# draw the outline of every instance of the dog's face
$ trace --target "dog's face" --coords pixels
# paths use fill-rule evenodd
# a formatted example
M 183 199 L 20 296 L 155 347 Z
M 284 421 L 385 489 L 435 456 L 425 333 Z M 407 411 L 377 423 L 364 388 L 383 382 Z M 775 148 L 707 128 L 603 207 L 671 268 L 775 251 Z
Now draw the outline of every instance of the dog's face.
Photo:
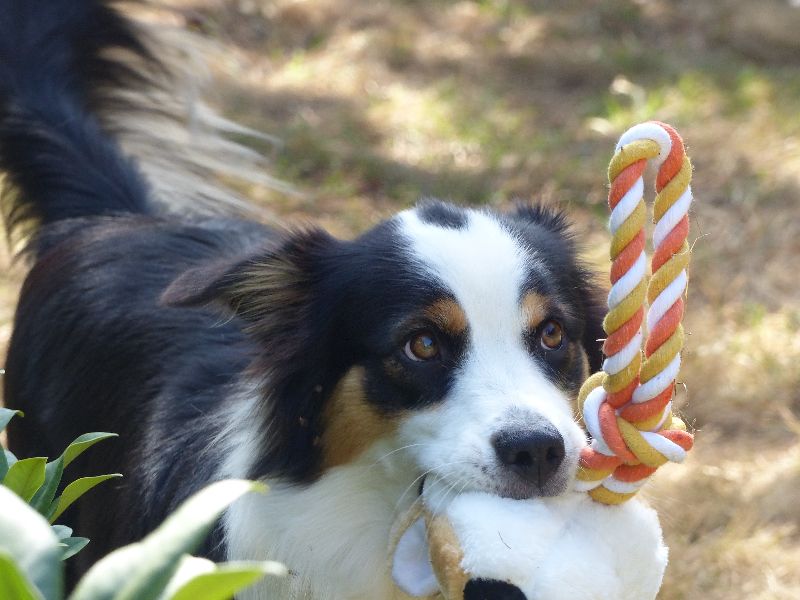
M 405 213 L 399 217 L 400 232 L 408 242 L 409 253 L 442 296 L 423 309 L 422 319 L 399 326 L 399 335 L 406 342 L 384 371 L 409 400 L 422 397 L 424 402 L 406 415 L 399 427 L 400 443 L 407 445 L 420 468 L 460 489 L 479 489 L 517 498 L 554 495 L 563 492 L 576 468 L 579 451 L 586 443 L 586 436 L 574 420 L 571 399 L 588 373 L 588 358 L 584 346 L 586 298 L 577 287 L 585 284 L 585 274 L 578 274 L 560 224 L 537 212 L 502 218 L 478 212 L 465 212 L 457 223 L 426 218 L 425 211 Z
M 525 209 L 506 215 L 460 209 L 443 203 L 428 203 L 383 223 L 354 241 L 342 242 L 316 231 L 292 235 L 270 251 L 220 269 L 214 276 L 187 277 L 166 294 L 181 301 L 193 285 L 192 301 L 221 298 L 246 321 L 262 351 L 254 368 L 263 375 L 265 400 L 264 456 L 252 476 L 283 475 L 305 480 L 326 469 L 351 462 L 375 442 L 389 440 L 412 459 L 418 474 L 440 478 L 455 490 L 483 490 L 515 498 L 555 495 L 565 490 L 572 477 L 586 436 L 574 420 L 571 401 L 591 367 L 598 367 L 601 306 L 588 274 L 579 263 L 562 218 L 547 210 Z

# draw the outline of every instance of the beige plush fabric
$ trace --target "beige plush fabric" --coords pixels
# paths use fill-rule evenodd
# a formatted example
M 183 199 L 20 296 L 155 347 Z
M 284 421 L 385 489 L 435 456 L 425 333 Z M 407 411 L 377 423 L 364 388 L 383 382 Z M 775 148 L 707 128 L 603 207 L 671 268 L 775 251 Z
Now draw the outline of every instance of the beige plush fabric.
M 444 514 L 432 517 L 427 511 L 425 515 L 427 526 L 429 547 L 431 556 L 431 561 L 438 580 L 444 591 L 442 597 L 446 600 L 462 600 L 464 589 L 469 578 L 468 574 L 461 568 L 463 553 L 455 532 Z
M 395 522 L 390 535 L 390 542 L 388 554 L 388 568 L 391 573 L 396 547 L 399 541 L 402 536 L 410 526 L 425 515 L 425 511 L 422 502 L 415 502 L 408 511 Z M 392 600 L 445 600 L 440 592 L 423 598 L 410 596 L 395 585 Z

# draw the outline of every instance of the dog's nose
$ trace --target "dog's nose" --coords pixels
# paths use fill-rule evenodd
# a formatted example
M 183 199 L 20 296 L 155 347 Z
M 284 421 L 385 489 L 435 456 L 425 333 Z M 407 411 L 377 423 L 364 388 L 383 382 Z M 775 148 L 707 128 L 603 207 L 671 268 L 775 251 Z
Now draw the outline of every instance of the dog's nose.
M 563 438 L 554 427 L 547 425 L 543 427 L 503 429 L 496 434 L 492 440 L 496 453 L 501 463 L 528 481 L 542 487 L 548 482 L 561 464 L 565 455 L 565 447 Z
M 470 579 L 465 586 L 464 591 L 464 600 L 526 600 L 526 597 L 519 588 L 509 583 L 502 581 L 490 579 Z

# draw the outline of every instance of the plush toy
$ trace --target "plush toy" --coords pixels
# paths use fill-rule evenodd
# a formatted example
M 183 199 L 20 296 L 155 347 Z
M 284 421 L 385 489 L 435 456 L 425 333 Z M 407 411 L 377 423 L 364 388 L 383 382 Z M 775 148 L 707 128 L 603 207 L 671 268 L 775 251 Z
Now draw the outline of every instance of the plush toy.
M 608 506 L 594 501 L 585 493 L 572 492 L 560 497 L 531 500 L 514 500 L 477 492 L 459 494 L 449 500 L 434 485 L 426 484 L 422 497 L 398 522 L 393 538 L 391 574 L 397 586 L 396 600 L 415 598 L 434 600 L 650 600 L 656 597 L 667 562 L 667 549 L 662 542 L 661 531 L 656 513 L 636 499 L 619 506 Z
M 684 336 L 681 324 L 688 277 L 688 212 L 691 202 L 691 166 L 680 137 L 670 125 L 649 121 L 631 128 L 621 137 L 609 168 L 609 228 L 612 233 L 609 312 L 605 320 L 604 369 L 589 378 L 580 391 L 577 408 L 593 441 L 583 450 L 574 490 L 554 498 L 512 500 L 474 491 L 449 497 L 434 480 L 426 483 L 420 499 L 395 525 L 390 550 L 392 576 L 397 586 L 396 599 L 420 598 L 446 600 L 648 600 L 656 597 L 668 559 L 656 513 L 633 497 L 656 468 L 668 462 L 682 462 L 694 440 L 671 410 Z M 643 176 L 648 160 L 657 164 L 651 277 L 648 273 L 645 251 L 645 211 Z M 641 329 L 646 321 L 647 338 Z

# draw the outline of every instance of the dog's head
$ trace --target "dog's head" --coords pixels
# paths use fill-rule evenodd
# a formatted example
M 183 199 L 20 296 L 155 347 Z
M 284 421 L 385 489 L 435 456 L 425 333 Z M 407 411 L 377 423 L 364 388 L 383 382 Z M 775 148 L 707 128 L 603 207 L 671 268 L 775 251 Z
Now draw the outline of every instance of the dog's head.
M 164 294 L 168 302 L 187 305 L 221 300 L 241 319 L 258 343 L 260 355 L 253 368 L 265 384 L 263 458 L 255 463 L 251 476 L 282 475 L 301 480 L 313 478 L 325 469 L 351 462 L 375 442 L 389 440 L 411 458 L 419 474 L 429 473 L 459 489 L 483 490 L 515 498 L 555 495 L 567 488 L 586 438 L 574 419 L 571 401 L 590 369 L 599 367 L 602 300 L 588 272 L 581 266 L 562 215 L 542 208 L 521 208 L 509 214 L 464 209 L 432 201 L 384 222 L 353 241 L 338 241 L 319 229 L 287 234 L 270 248 L 239 261 L 201 268 L 180 278 Z

